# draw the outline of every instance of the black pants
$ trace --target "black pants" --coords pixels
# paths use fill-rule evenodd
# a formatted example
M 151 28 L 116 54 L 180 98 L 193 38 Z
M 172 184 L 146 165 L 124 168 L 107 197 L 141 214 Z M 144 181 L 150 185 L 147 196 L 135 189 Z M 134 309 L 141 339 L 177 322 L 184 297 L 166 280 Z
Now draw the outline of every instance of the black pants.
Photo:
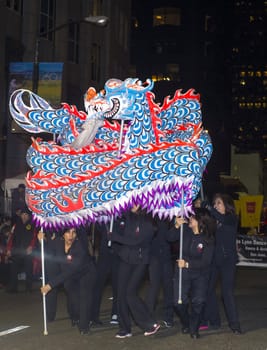
M 10 264 L 6 263 L 0 263 L 0 284 L 4 285 L 5 287 L 8 283 L 9 277 Z
M 71 319 L 75 320 L 79 320 L 79 326 L 80 330 L 89 330 L 89 323 L 92 318 L 91 314 L 92 312 L 92 308 L 93 292 L 95 281 L 95 266 L 93 262 L 90 263 L 89 271 L 88 271 L 78 278 L 73 278 L 69 280 L 65 281 L 64 285 L 67 295 L 67 299 L 68 311 Z
M 106 283 L 109 277 L 111 277 L 112 293 L 113 298 L 112 305 L 111 315 L 118 314 L 117 307 L 118 280 L 118 276 L 119 256 L 113 251 L 108 252 L 108 251 L 103 254 L 100 254 L 96 265 L 96 280 L 94 292 L 93 303 L 93 309 L 92 320 L 96 321 L 99 320 L 100 309 L 102 298 L 103 291 Z
M 55 287 L 47 294 L 46 295 L 46 309 L 47 321 L 51 321 L 55 320 L 57 308 L 57 301 L 58 291 L 59 287 Z M 52 280 L 55 277 L 60 273 L 60 268 L 58 263 L 54 262 L 53 258 L 49 255 L 45 257 L 45 267 L 46 281 Z
M 119 317 L 120 329 L 129 333 L 131 332 L 131 322 L 130 313 L 131 313 L 136 323 L 140 328 L 144 330 L 151 329 L 156 322 L 151 315 L 145 302 L 140 298 L 138 294 L 138 290 L 143 279 L 146 271 L 147 265 L 141 264 L 129 264 L 121 260 L 119 265 L 118 280 L 118 313 Z
M 173 321 L 173 264 L 171 260 L 163 261 L 158 257 L 152 256 L 149 266 L 149 285 L 145 300 L 151 313 L 154 313 L 161 286 L 163 290 L 163 316 L 165 321 L 172 323 Z
M 33 276 L 33 259 L 32 255 L 28 255 L 24 254 L 26 255 L 20 255 L 12 256 L 12 261 L 10 265 L 10 269 L 9 284 L 8 288 L 13 291 L 17 291 L 18 287 L 18 273 L 23 272 L 25 272 L 26 276 L 26 290 L 31 290 L 32 286 Z
M 219 310 L 218 302 L 216 294 L 216 285 L 219 277 L 221 284 L 221 289 L 224 306 L 228 323 L 230 328 L 235 328 L 239 327 L 239 321 L 237 309 L 234 294 L 234 286 L 235 282 L 236 266 L 234 261 L 226 261 L 220 265 L 214 264 L 212 267 L 209 284 L 208 291 L 208 295 L 207 302 L 206 306 L 204 310 L 204 321 L 208 321 L 212 325 L 217 326 L 221 326 L 221 320 Z
M 179 269 L 180 268 L 176 267 L 174 277 L 174 305 L 177 312 L 180 318 L 183 327 L 189 328 L 191 334 L 197 334 L 200 323 L 207 296 L 209 274 L 201 272 L 196 272 L 184 269 L 182 271 L 182 279 L 181 298 L 182 304 L 178 303 L 179 297 Z M 189 304 L 191 304 L 191 310 L 189 310 Z

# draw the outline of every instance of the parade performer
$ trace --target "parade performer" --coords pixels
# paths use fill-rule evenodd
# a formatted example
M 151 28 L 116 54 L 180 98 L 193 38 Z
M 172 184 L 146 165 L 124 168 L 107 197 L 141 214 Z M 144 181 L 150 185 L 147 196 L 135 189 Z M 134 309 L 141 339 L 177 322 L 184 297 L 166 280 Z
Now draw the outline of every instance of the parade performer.
M 181 225 L 184 225 L 185 231 L 183 237 L 183 257 L 178 259 L 174 275 L 174 306 L 180 317 L 182 325 L 182 334 L 189 333 L 193 339 L 199 338 L 198 330 L 201 320 L 202 313 L 207 299 L 208 283 L 210 274 L 212 258 L 214 249 L 214 237 L 216 226 L 216 222 L 207 209 L 201 208 L 197 208 L 194 215 L 190 216 L 188 224 L 184 218 L 178 217 L 175 220 L 175 227 L 171 229 L 172 239 L 181 239 Z M 179 283 L 181 277 L 182 279 L 182 289 L 181 302 L 178 302 L 179 298 Z M 179 273 L 181 267 L 183 271 L 182 277 Z M 191 313 L 189 310 L 189 304 L 191 304 Z
M 76 230 L 73 228 L 67 228 L 63 230 L 63 238 L 57 238 L 53 240 L 46 240 L 48 253 L 52 251 L 54 252 L 53 258 L 55 262 L 55 266 L 59 265 L 59 272 L 50 279 L 47 282 L 41 289 L 42 293 L 46 294 L 63 283 L 67 294 L 67 300 L 68 310 L 72 325 L 77 325 L 81 334 L 87 334 L 89 331 L 89 323 L 91 319 L 93 290 L 95 279 L 95 267 L 92 258 L 85 250 L 81 243 L 77 238 Z M 39 232 L 38 237 L 39 241 L 43 240 L 44 236 L 43 232 Z
M 118 271 L 118 312 L 120 329 L 116 336 L 118 338 L 126 338 L 132 336 L 131 329 L 131 320 L 130 313 L 133 317 L 135 322 L 143 331 L 145 336 L 149 336 L 154 334 L 159 330 L 160 326 L 152 316 L 147 306 L 138 294 L 140 284 L 145 274 L 147 266 L 150 260 L 151 242 L 156 231 L 156 226 L 151 217 L 145 212 L 140 210 L 140 207 L 135 205 L 123 216 L 115 222 L 114 229 L 111 235 L 112 242 L 119 243 L 118 253 L 120 260 Z

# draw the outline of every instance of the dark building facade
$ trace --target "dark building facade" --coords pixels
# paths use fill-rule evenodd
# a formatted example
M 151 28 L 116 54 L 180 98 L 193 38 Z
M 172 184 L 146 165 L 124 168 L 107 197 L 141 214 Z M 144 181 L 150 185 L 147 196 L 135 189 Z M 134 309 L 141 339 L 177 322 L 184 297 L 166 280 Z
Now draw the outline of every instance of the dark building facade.
M 17 175 L 28 170 L 25 158 L 27 148 L 31 142 L 30 135 L 25 133 L 12 123 L 9 113 L 8 103 L 10 90 L 12 86 L 9 67 L 11 62 L 37 62 L 58 62 L 63 63 L 63 71 L 61 85 L 61 95 L 58 102 L 66 102 L 74 105 L 83 110 L 83 95 L 90 85 L 98 90 L 102 88 L 106 80 L 113 77 L 121 79 L 128 77 L 129 71 L 129 36 L 131 13 L 131 0 L 75 0 L 0 0 L 0 143 L 0 180 Z M 100 27 L 85 19 L 89 16 L 93 17 L 105 15 L 109 20 L 107 27 Z M 40 92 L 33 72 L 32 77 L 33 83 L 29 88 L 30 90 Z
M 259 151 L 265 159 L 267 155 L 267 149 L 265 148 L 267 132 L 267 54 L 266 45 L 267 39 L 266 34 L 267 20 L 266 22 L 267 10 L 267 1 L 261 0 L 253 1 L 234 1 L 234 19 L 238 25 L 233 27 L 232 70 L 232 93 L 234 130 L 233 137 L 233 142 L 236 146 L 237 151 L 242 152 Z
M 216 177 L 219 172 L 229 172 L 230 144 L 224 142 L 226 125 L 231 113 L 231 72 L 228 67 L 228 63 L 231 53 L 231 41 L 224 38 L 229 38 L 230 27 L 226 26 L 226 21 L 231 13 L 231 7 L 220 1 L 215 4 L 211 1 L 157 1 L 148 1 L 144 4 L 140 1 L 133 1 L 133 9 L 131 55 L 132 63 L 136 70 L 136 75 L 143 79 L 151 76 L 155 83 L 155 93 L 160 103 L 166 95 L 173 95 L 176 89 L 188 90 L 193 87 L 201 96 L 204 127 L 208 129 L 213 139 L 215 157 L 213 157 L 209 165 L 209 173 L 212 178 Z M 224 152 L 220 155 L 220 148 L 217 144 L 219 139 L 224 143 Z M 220 162 L 215 161 L 220 158 Z
M 185 90 L 193 87 L 201 96 L 204 128 L 208 129 L 213 141 L 214 151 L 213 156 L 208 166 L 208 178 L 210 183 L 217 180 L 219 174 L 230 174 L 231 157 L 230 144 L 240 145 L 240 151 L 248 150 L 247 145 L 248 137 L 252 138 L 261 150 L 263 145 L 261 134 L 265 127 L 266 109 L 266 51 L 265 47 L 266 37 L 266 1 L 208 0 L 201 1 L 193 0 L 185 1 L 173 0 L 151 0 L 144 2 L 136 0 L 132 2 L 133 9 L 131 55 L 132 64 L 136 71 L 136 75 L 142 79 L 152 77 L 155 82 L 155 91 L 161 103 L 164 96 L 173 94 L 175 90 L 181 88 Z M 261 132 L 256 124 L 255 120 L 261 120 Z M 244 127 L 251 132 L 243 132 Z

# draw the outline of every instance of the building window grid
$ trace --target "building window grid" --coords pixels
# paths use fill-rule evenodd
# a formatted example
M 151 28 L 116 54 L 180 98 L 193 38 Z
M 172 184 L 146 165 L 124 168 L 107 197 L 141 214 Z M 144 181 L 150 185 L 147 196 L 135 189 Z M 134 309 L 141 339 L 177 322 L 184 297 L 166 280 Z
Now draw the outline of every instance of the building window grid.
M 68 45 L 68 59 L 70 62 L 79 63 L 79 39 L 80 27 L 78 23 L 71 23 L 69 26 Z
M 18 13 L 22 14 L 23 0 L 6 0 L 6 6 L 11 9 Z
M 52 30 L 55 26 L 55 0 L 41 0 L 40 22 L 40 26 L 39 31 L 42 36 L 49 40 L 53 40 L 54 36 L 54 32 Z M 42 33 L 46 33 L 43 36 Z
M 100 46 L 95 43 L 93 43 L 91 47 L 91 79 L 98 82 L 100 79 L 100 58 L 101 50 Z

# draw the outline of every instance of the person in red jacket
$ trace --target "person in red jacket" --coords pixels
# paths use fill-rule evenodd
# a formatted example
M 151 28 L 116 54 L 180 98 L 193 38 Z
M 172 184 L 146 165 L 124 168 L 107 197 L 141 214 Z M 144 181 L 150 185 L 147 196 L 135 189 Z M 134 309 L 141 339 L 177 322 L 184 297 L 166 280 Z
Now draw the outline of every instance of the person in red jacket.
M 33 271 L 33 251 L 36 245 L 37 233 L 33 224 L 31 220 L 31 213 L 27 209 L 23 209 L 21 213 L 20 218 L 11 230 L 13 231 L 7 244 L 7 255 L 11 261 L 10 268 L 10 272 L 9 281 L 8 285 L 7 292 L 14 293 L 18 292 L 18 272 L 25 272 L 26 276 L 26 291 L 32 291 Z

